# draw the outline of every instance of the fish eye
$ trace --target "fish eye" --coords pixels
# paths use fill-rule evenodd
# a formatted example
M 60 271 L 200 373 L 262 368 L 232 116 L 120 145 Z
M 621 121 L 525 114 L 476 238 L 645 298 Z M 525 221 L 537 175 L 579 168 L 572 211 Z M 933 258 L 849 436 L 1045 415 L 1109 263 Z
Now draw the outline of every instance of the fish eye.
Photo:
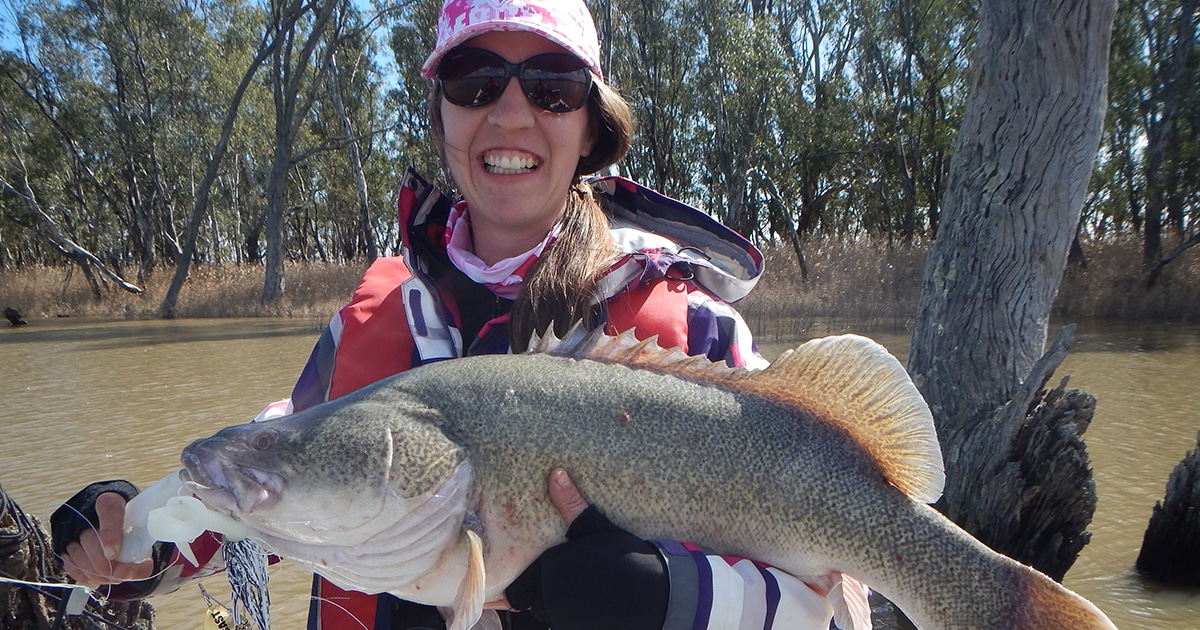
M 271 430 L 258 433 L 251 440 L 251 445 L 255 450 L 264 451 L 269 449 L 274 446 L 276 439 L 275 431 Z

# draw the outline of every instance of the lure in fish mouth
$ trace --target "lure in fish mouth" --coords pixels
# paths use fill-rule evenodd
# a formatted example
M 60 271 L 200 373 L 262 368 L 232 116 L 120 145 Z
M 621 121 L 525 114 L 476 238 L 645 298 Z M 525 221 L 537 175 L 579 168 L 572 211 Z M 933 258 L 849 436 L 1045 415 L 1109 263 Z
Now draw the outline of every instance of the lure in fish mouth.
M 283 480 L 279 474 L 232 462 L 206 449 L 198 442 L 186 448 L 180 458 L 184 468 L 180 475 L 193 492 L 212 508 L 228 511 L 236 516 L 249 515 L 260 509 L 268 509 L 280 501 Z

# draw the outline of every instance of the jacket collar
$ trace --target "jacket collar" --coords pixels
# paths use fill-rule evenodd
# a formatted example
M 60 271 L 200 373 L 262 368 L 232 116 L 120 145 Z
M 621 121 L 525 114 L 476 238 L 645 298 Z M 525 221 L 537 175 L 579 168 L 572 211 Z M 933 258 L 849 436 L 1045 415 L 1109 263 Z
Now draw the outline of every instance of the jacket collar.
M 624 254 L 612 267 L 599 287 L 604 298 L 610 297 L 636 281 L 644 283 L 659 277 L 691 280 L 725 302 L 736 302 L 749 293 L 763 273 L 763 255 L 745 238 L 699 210 L 624 178 L 610 176 L 591 180 L 603 208 L 609 214 L 614 242 Z M 412 271 L 437 275 L 449 264 L 441 238 L 454 200 L 426 181 L 410 168 L 402 181 L 398 203 L 404 259 Z

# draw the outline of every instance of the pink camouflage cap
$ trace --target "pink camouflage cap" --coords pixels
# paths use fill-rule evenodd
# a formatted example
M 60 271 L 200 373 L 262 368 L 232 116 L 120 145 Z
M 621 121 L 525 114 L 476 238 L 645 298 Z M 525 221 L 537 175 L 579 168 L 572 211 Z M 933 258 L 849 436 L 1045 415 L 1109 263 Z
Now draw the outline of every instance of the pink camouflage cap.
M 471 38 L 488 32 L 507 31 L 525 31 L 535 33 L 561 46 L 584 61 L 597 77 L 603 77 L 599 57 L 599 45 L 596 29 L 591 15 L 583 0 L 446 0 L 439 15 L 436 46 L 421 68 L 421 75 L 427 78 L 436 78 L 437 67 L 446 53 Z

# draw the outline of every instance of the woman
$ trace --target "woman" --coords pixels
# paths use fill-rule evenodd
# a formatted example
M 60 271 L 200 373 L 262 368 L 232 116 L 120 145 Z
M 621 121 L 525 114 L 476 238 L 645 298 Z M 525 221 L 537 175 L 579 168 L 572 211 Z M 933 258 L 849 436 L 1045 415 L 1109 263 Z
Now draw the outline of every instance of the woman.
M 441 10 L 437 44 L 421 72 L 435 83 L 429 100 L 432 129 L 462 198 L 451 200 L 410 171 L 399 194 L 404 256 L 379 259 L 366 273 L 350 304 L 340 311 L 320 339 L 289 400 L 268 409 L 267 416 L 308 408 L 414 366 L 469 355 L 523 350 L 532 334 L 553 326 L 560 334 L 576 320 L 614 333 L 632 329 L 640 339 L 657 334 L 660 344 L 736 365 L 761 365 L 744 322 L 728 303 L 745 295 L 761 271 L 761 257 L 745 240 L 695 210 L 620 178 L 583 179 L 616 163 L 628 149 L 632 129 L 628 106 L 603 80 L 594 25 L 582 0 L 449 0 Z M 549 481 L 550 497 L 569 524 L 568 542 L 548 551 L 509 587 L 504 600 L 495 603 L 507 628 L 657 628 L 828 627 L 830 612 L 824 598 L 793 577 L 746 560 L 707 556 L 694 545 L 668 541 L 646 542 L 612 525 L 599 511 L 587 505 L 563 470 L 554 470 Z M 74 578 L 88 585 L 109 584 L 115 598 L 142 597 L 171 590 L 222 569 L 217 537 L 203 537 L 193 545 L 202 567 L 186 564 L 170 545 L 159 543 L 153 560 L 139 565 L 116 564 L 125 501 L 137 493 L 127 482 L 102 482 L 83 490 L 52 518 L 58 551 Z M 444 628 L 438 611 L 392 598 L 343 591 L 317 577 L 310 628 Z M 98 530 L 73 515 L 90 515 Z

